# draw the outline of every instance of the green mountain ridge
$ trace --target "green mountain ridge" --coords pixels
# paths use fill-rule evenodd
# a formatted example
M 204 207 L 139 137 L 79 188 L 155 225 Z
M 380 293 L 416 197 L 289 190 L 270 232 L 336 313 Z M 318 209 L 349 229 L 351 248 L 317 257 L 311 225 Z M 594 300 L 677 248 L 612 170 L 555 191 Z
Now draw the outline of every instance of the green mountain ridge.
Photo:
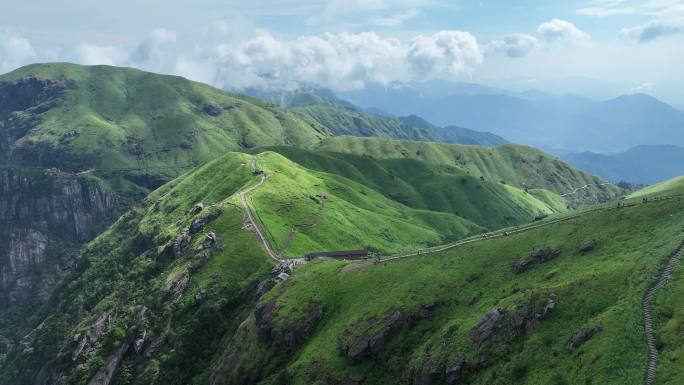
M 681 221 L 675 219 L 682 207 L 681 197 L 675 201 L 658 201 L 623 209 L 607 208 L 559 225 L 552 225 L 513 236 L 483 242 L 444 253 L 377 265 L 351 262 L 321 262 L 301 267 L 293 279 L 279 285 L 260 299 L 253 315 L 246 319 L 232 339 L 214 370 L 215 384 L 260 383 L 331 383 L 348 381 L 369 384 L 399 383 L 412 384 L 468 383 L 475 384 L 535 384 L 539 383 L 642 384 L 647 359 L 641 300 L 662 262 L 679 248 L 684 237 Z M 682 339 L 675 330 L 683 318 L 676 296 L 684 286 L 679 268 L 670 284 L 658 296 L 654 307 L 657 320 L 656 333 L 662 356 L 658 362 L 657 383 L 676 383 Z M 518 271 L 514 268 L 543 247 L 560 253 Z M 304 335 L 293 347 L 274 336 Z M 277 359 L 269 358 L 269 348 L 278 351 Z
M 380 187 L 391 172 L 412 163 L 429 169 L 429 163 L 412 159 L 366 160 L 378 175 L 357 173 L 363 155 L 275 148 L 257 154 L 229 153 L 159 188 L 85 248 L 84 256 L 72 277 L 60 288 L 49 305 L 37 310 L 28 321 L 33 329 L 9 351 L 0 369 L 0 384 L 21 382 L 85 384 L 96 379 L 113 384 L 181 383 L 186 384 L 296 384 L 354 382 L 367 384 L 402 383 L 443 383 L 456 374 L 470 383 L 640 383 L 645 367 L 646 349 L 639 331 L 642 294 L 663 259 L 679 247 L 684 229 L 679 218 L 683 188 L 663 189 L 658 194 L 671 198 L 642 203 L 640 196 L 624 202 L 625 208 L 610 204 L 569 215 L 571 219 L 503 237 L 486 239 L 442 253 L 426 254 L 394 262 L 315 261 L 296 268 L 292 277 L 282 283 L 269 279 L 272 264 L 246 222 L 239 192 L 258 185 L 247 198 L 276 250 L 281 249 L 288 230 L 299 227 L 289 246 L 293 256 L 322 248 L 346 248 L 364 244 L 377 245 L 382 254 L 401 252 L 404 245 L 418 248 L 450 241 L 439 237 L 451 230 L 460 237 L 483 230 L 449 214 L 415 209 L 387 198 L 383 193 L 339 175 L 344 174 Z M 660 336 L 678 340 L 672 327 L 683 317 L 676 310 L 676 292 L 666 291 L 655 306 L 658 316 L 668 320 L 657 328 Z M 475 344 L 474 327 L 488 314 L 497 319 L 493 336 Z M 670 379 L 680 370 L 677 361 L 661 360 L 659 375 Z M 678 344 L 664 344 L 664 355 L 678 355 Z M 253 160 L 266 179 L 261 186 L 251 166 Z M 597 369 L 592 372 L 572 370 L 590 362 Z M 533 250 L 544 250 L 545 260 L 530 256 Z M 595 245 L 581 252 L 590 240 Z M 570 344 L 585 329 L 585 336 Z
M 399 120 L 372 120 L 356 124 L 370 115 L 332 103 L 329 110 L 296 110 L 320 101 L 302 100 L 290 111 L 251 97 L 235 95 L 180 78 L 105 66 L 88 67 L 57 63 L 29 66 L 0 77 L 0 212 L 6 237 L 0 237 L 3 279 L 11 277 L 12 290 L 32 285 L 21 302 L 0 302 L 0 384 L 182 384 L 439 383 L 462 357 L 462 377 L 471 383 L 493 383 L 495 378 L 515 378 L 517 383 L 544 383 L 563 367 L 562 380 L 589 381 L 580 374 L 567 372 L 579 355 L 556 355 L 551 369 L 543 365 L 566 342 L 547 341 L 550 335 L 566 336 L 613 314 L 629 314 L 631 332 L 638 327 L 633 305 L 662 258 L 673 249 L 679 234 L 678 199 L 653 199 L 679 190 L 679 183 L 666 184 L 647 193 L 648 203 L 638 194 L 619 203 L 611 202 L 626 192 L 534 148 L 510 144 L 492 147 L 439 143 Z M 467 344 L 471 327 L 495 306 L 513 315 L 515 303 L 534 311 L 554 293 L 559 312 L 541 321 L 540 335 L 515 329 L 512 336 L 501 336 L 506 348 L 480 351 Z M 596 381 L 622 379 L 631 384 L 640 367 L 617 373 L 624 361 L 600 360 L 624 348 L 626 360 L 640 355 L 643 346 L 607 320 L 596 340 L 618 336 L 595 351 L 603 371 Z M 317 260 L 290 268 L 309 252 L 369 248 L 378 259 L 423 250 L 420 258 L 378 263 Z M 657 325 L 663 336 L 676 339 L 677 314 L 658 302 L 658 314 L 669 326 Z M 550 251 L 523 264 L 527 271 L 516 274 L 510 270 L 534 249 L 560 247 L 560 257 Z M 429 249 L 468 238 L 472 244 L 434 255 Z M 574 251 L 593 238 L 599 250 L 589 255 Z M 510 228 L 533 221 L 536 228 L 519 233 Z M 594 293 L 608 286 L 614 296 L 600 300 Z M 661 366 L 665 377 L 679 370 L 676 363 Z M 268 256 L 256 232 L 261 232 L 275 255 Z M 511 235 L 488 238 L 483 233 L 494 230 Z M 335 136 L 344 133 L 387 137 Z M 667 354 L 678 355 L 677 347 L 667 347 Z M 574 212 L 598 203 L 604 207 Z
M 544 189 L 559 195 L 567 194 L 584 185 L 598 185 L 593 188 L 582 190 L 575 194 L 567 195 L 566 198 L 573 207 L 588 203 L 605 202 L 620 194 L 621 188 L 614 185 L 600 185 L 606 183 L 599 178 L 575 169 L 553 156 L 544 153 L 531 147 L 511 144 L 490 148 L 427 142 L 395 141 L 382 138 L 357 138 L 341 136 L 322 141 L 316 148 L 320 150 L 355 154 L 377 159 L 415 159 L 430 164 L 448 165 L 462 170 L 467 174 L 514 187 L 534 190 Z
M 433 165 L 414 159 L 371 159 L 360 155 L 331 152 L 310 151 L 293 148 L 268 148 L 307 168 L 343 176 L 369 187 L 395 201 L 416 209 L 451 213 L 462 217 L 488 229 L 494 229 L 527 222 L 540 215 L 566 211 L 567 202 L 556 194 L 542 188 L 525 191 L 521 189 L 494 182 L 469 174 L 461 168 L 438 164 Z
M 489 132 L 476 131 L 461 127 L 451 125 L 444 127 L 439 127 L 428 122 L 424 119 L 415 115 L 411 115 L 398 118 L 404 123 L 413 127 L 425 129 L 433 133 L 434 136 L 441 141 L 449 143 L 472 145 L 478 145 L 490 147 L 494 147 L 508 143 L 505 139 Z
M 684 170 L 682 166 L 684 159 L 684 148 L 672 145 L 653 145 L 651 146 L 639 146 L 631 148 L 625 151 L 613 154 L 604 154 L 589 152 L 574 154 L 566 154 L 562 158 L 573 166 L 608 180 L 617 181 L 623 180 L 631 183 L 650 184 L 657 183 L 680 175 Z
M 160 75 L 129 68 L 105 66 L 84 66 L 64 63 L 30 65 L 0 76 L 0 216 L 3 232 L 0 242 L 0 267 L 3 278 L 0 283 L 0 317 L 10 320 L 22 320 L 25 312 L 46 302 L 55 286 L 71 271 L 79 247 L 100 233 L 124 211 L 136 204 L 153 189 L 186 172 L 225 153 L 265 145 L 287 145 L 310 146 L 331 133 L 326 128 L 265 102 L 247 96 L 230 94 L 212 87 L 175 76 Z M 2 331 L 0 335 L 11 340 L 18 338 Z
M 314 119 L 327 127 L 331 127 L 336 136 L 346 135 L 366 137 L 382 137 L 396 139 L 427 141 L 441 141 L 449 143 L 487 146 L 491 147 L 507 143 L 505 139 L 490 133 L 476 131 L 454 126 L 440 127 L 434 125 L 415 115 L 404 117 L 385 116 L 366 111 L 350 103 L 340 99 L 329 90 L 307 87 L 293 90 L 269 90 L 249 89 L 245 91 L 249 94 L 273 102 L 295 113 Z
M 0 83 L 9 93 L 23 96 L 25 109 L 18 112 L 11 105 L 0 113 L 0 128 L 11 135 L 2 142 L 9 144 L 0 155 L 13 165 L 52 167 L 78 171 L 94 168 L 115 169 L 128 168 L 166 178 L 175 176 L 171 170 L 196 166 L 225 152 L 266 145 L 285 145 L 310 146 L 329 134 L 326 129 L 291 114 L 268 103 L 245 96 L 230 94 L 206 85 L 173 76 L 152 74 L 140 70 L 103 66 L 82 66 L 60 63 L 28 66 L 1 76 Z

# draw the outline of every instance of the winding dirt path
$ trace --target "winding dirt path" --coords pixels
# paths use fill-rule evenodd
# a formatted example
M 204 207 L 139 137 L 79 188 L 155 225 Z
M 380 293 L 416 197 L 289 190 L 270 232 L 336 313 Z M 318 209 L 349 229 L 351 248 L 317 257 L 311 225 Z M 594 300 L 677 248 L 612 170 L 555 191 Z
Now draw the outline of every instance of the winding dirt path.
M 612 183 L 606 182 L 607 183 L 593 184 L 587 184 L 581 187 L 576 188 L 573 190 L 569 192 L 562 194 L 559 195 L 563 197 L 576 194 L 577 193 L 581 190 L 586 189 L 593 186 L 599 186 L 612 185 Z
M 653 198 L 646 201 L 622 204 L 622 206 L 614 207 L 606 207 L 604 206 L 586 210 L 571 216 L 566 217 L 553 220 L 530 224 L 526 224 L 507 230 L 500 230 L 495 232 L 487 233 L 476 238 L 474 237 L 445 245 L 437 246 L 399 255 L 393 255 L 381 257 L 380 261 L 385 262 L 413 257 L 422 256 L 433 254 L 456 248 L 461 246 L 509 236 L 517 234 L 558 223 L 572 220 L 584 216 L 593 212 L 604 210 L 612 210 L 616 209 L 621 210 L 661 201 L 684 197 L 684 194 L 677 194 L 677 195 Z
M 488 233 L 477 238 L 473 238 L 455 242 L 450 244 L 435 247 L 421 250 L 409 253 L 381 258 L 381 262 L 385 262 L 419 256 L 437 253 L 460 247 L 461 246 L 505 237 L 558 223 L 572 220 L 585 214 L 585 213 L 577 215 L 558 219 L 541 223 L 530 225 L 526 225 L 509 230 L 492 233 Z
M 684 243 L 667 261 L 659 275 L 645 294 L 642 305 L 645 331 L 645 339 L 648 350 L 648 361 L 644 381 L 645 385 L 652 385 L 655 379 L 657 363 L 659 353 L 656 346 L 651 311 L 651 306 L 657 291 L 663 287 L 670 279 L 675 266 L 684 255 Z M 439 253 L 466 245 L 506 237 L 578 218 L 596 210 L 604 210 L 604 206 L 592 210 L 588 210 L 572 216 L 534 224 L 523 225 L 509 230 L 484 234 L 477 238 L 472 238 L 448 244 L 420 250 L 413 252 L 393 256 L 381 257 L 380 262 L 387 262 L 425 255 Z M 272 249 L 261 226 L 255 218 L 247 201 L 247 196 L 263 185 L 271 175 L 261 173 L 259 182 L 255 185 L 240 192 L 239 194 L 249 222 L 254 229 L 263 248 L 271 258 L 280 263 L 284 261 L 282 257 Z M 594 185 L 585 185 L 561 196 L 570 195 Z M 648 203 L 653 201 L 647 201 L 621 207 L 622 209 Z M 252 171 L 258 170 L 255 157 L 251 162 Z M 293 265 L 304 263 L 304 259 L 292 260 Z M 679 196 L 658 198 L 654 201 L 671 199 Z M 611 183 L 595 184 L 598 185 L 607 185 Z
M 684 244 L 668 260 L 663 267 L 661 272 L 652 285 L 647 291 L 643 301 L 643 312 L 646 344 L 648 348 L 648 360 L 644 383 L 647 385 L 652 385 L 655 379 L 657 363 L 659 353 L 656 346 L 651 311 L 651 307 L 655 294 L 668 282 L 677 263 L 681 258 L 684 253 Z
M 240 192 L 239 193 L 244 209 L 247 215 L 247 219 L 253 228 L 254 228 L 257 235 L 262 246 L 269 256 L 271 258 L 278 262 L 282 262 L 282 259 L 271 247 L 265 235 L 265 231 L 261 227 L 257 220 L 255 219 L 246 197 L 248 195 L 260 187 L 266 182 L 270 175 L 262 173 L 260 175 L 261 179 L 257 184 Z M 251 166 L 253 171 L 257 171 L 256 158 L 251 160 Z

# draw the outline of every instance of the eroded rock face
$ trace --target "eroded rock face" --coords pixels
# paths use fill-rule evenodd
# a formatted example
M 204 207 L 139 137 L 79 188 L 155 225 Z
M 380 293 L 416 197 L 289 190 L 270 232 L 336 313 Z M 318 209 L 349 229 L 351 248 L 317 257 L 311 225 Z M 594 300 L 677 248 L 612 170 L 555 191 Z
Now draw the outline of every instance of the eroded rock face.
M 190 231 L 186 229 L 179 234 L 176 238 L 173 244 L 172 248 L 174 256 L 179 257 L 182 252 L 190 244 L 191 240 L 191 236 Z
M 88 383 L 88 385 L 109 385 L 113 380 L 119 366 L 124 357 L 125 353 L 129 349 L 130 343 L 125 343 L 108 357 L 105 363 L 91 379 Z
M 420 371 L 416 372 L 413 377 L 412 384 L 419 385 L 432 385 L 437 383 L 439 372 L 438 368 L 432 360 L 428 359 L 423 365 Z
M 72 361 L 77 361 L 84 351 L 86 351 L 96 344 L 108 326 L 112 324 L 116 319 L 116 315 L 113 310 L 108 310 L 95 318 L 89 328 L 88 332 L 83 335 L 84 336 L 78 335 L 74 336 L 74 341 L 77 342 L 75 349 L 72 352 L 71 357 Z
M 351 329 L 347 329 L 343 334 L 341 338 L 341 347 L 342 351 L 349 361 L 353 363 L 357 363 L 370 356 L 377 355 L 385 344 L 400 330 L 405 318 L 404 314 L 398 310 L 393 310 L 380 319 L 372 318 L 360 322 L 360 325 Z
M 50 243 L 49 238 L 39 231 L 33 229 L 17 228 L 10 228 L 5 241 L 5 256 L 0 250 L 0 256 L 3 262 L 0 266 L 0 314 L 8 306 L 22 302 L 30 298 L 34 298 L 41 302 L 45 302 L 50 296 L 54 287 L 64 276 L 69 257 L 55 259 L 49 252 L 48 248 Z
M 207 114 L 215 117 L 220 115 L 223 111 L 223 109 L 219 107 L 212 105 L 206 105 L 203 107 L 203 111 Z
M 70 80 L 63 80 L 59 81 L 42 79 L 34 77 L 25 77 L 12 82 L 8 82 L 0 83 L 0 118 L 13 111 L 23 111 L 39 103 L 64 93 L 67 90 L 75 88 L 75 82 Z
M 195 234 L 202 230 L 206 224 L 215 220 L 223 213 L 220 209 L 209 214 L 200 217 L 194 220 L 191 225 L 189 229 L 189 234 Z M 198 212 L 202 211 L 203 207 L 197 211 L 197 205 L 194 210 Z
M 506 313 L 505 309 L 495 308 L 486 313 L 474 328 L 470 332 L 470 336 L 473 344 L 479 346 L 493 335 L 496 329 L 495 329 L 499 321 L 502 320 Z
M 373 317 L 360 320 L 355 326 L 344 331 L 340 338 L 341 348 L 342 352 L 351 363 L 358 363 L 369 357 L 376 357 L 380 355 L 384 346 L 386 346 L 395 335 L 404 327 L 412 328 L 422 321 L 428 319 L 433 311 L 437 306 L 437 304 L 432 303 L 422 305 L 418 311 L 414 313 L 408 314 L 400 310 L 396 309 L 390 311 L 382 317 Z
M 448 366 L 445 371 L 447 385 L 455 385 L 460 383 L 463 376 L 463 372 L 465 371 L 467 362 L 464 358 L 460 358 L 458 361 L 453 364 Z
M 38 231 L 30 229 L 16 229 L 10 232 L 7 253 L 7 261 L 5 265 L 0 267 L 0 286 L 3 291 L 9 291 L 12 293 L 14 287 L 23 285 L 18 281 L 33 268 L 40 265 L 45 261 L 48 242 L 47 237 Z
M 60 383 L 60 378 L 66 373 L 77 365 L 86 355 L 91 354 L 96 344 L 100 340 L 107 329 L 116 321 L 117 317 L 116 313 L 112 310 L 108 310 L 93 317 L 88 328 L 85 332 L 74 335 L 72 343 L 67 350 L 58 353 L 54 360 L 45 364 L 36 377 L 35 385 L 54 385 Z M 31 333 L 41 334 L 43 327 L 42 325 Z M 124 343 L 127 351 L 128 345 Z M 109 382 L 103 382 L 100 384 L 106 384 Z M 109 359 L 106 364 L 109 365 Z M 123 357 L 124 350 L 121 357 Z
M 275 299 L 265 303 L 259 303 L 256 308 L 254 314 L 259 337 L 264 341 L 270 343 L 276 351 L 281 352 L 290 353 L 295 351 L 299 347 L 311 336 L 323 315 L 323 309 L 321 304 L 314 301 L 310 301 L 300 306 L 298 310 L 305 314 L 291 321 L 289 317 L 281 320 L 282 327 L 275 326 L 273 321 L 276 315 L 277 305 Z
M 76 242 L 84 242 L 99 234 L 106 225 L 103 220 L 112 214 L 111 210 L 117 205 L 116 197 L 99 183 L 79 177 L 47 170 L 37 174 L 6 169 L 0 171 L 0 219 L 6 223 L 28 224 L 43 232 L 56 232 L 68 240 Z
M 574 350 L 578 348 L 588 341 L 595 335 L 603 330 L 603 324 L 598 324 L 597 326 L 590 328 L 584 328 L 577 332 L 566 345 L 566 350 L 569 351 Z
M 582 253 L 587 253 L 594 250 L 598 245 L 598 244 L 595 240 L 592 240 L 581 246 L 580 251 Z
M 470 383 L 471 377 L 500 360 L 505 360 L 508 351 L 518 339 L 530 334 L 545 320 L 550 317 L 556 307 L 557 299 L 553 293 L 546 297 L 532 296 L 519 301 L 514 309 L 494 308 L 486 312 L 471 329 L 469 334 L 473 350 L 465 355 L 461 352 L 445 359 L 442 347 L 436 349 L 430 348 L 426 349 L 427 356 L 424 360 L 411 367 L 407 376 L 407 382 L 412 385 L 425 385 L 442 384 L 453 385 Z
M 553 260 L 561 254 L 561 250 L 557 248 L 544 248 L 546 249 L 533 250 L 529 255 L 522 259 L 512 264 L 513 273 L 520 274 L 528 270 L 535 264 L 540 263 L 544 263 Z
M 95 181 L 53 171 L 24 172 L 10 169 L 0 170 L 0 314 L 9 305 L 33 298 L 43 302 L 47 300 L 56 284 L 64 277 L 73 261 L 76 247 L 101 232 L 116 213 L 117 201 L 114 195 Z
M 485 314 L 475 327 L 471 328 L 470 335 L 473 345 L 483 350 L 483 344 L 487 341 L 491 341 L 494 346 L 494 351 L 499 352 L 504 351 L 507 344 L 519 337 L 530 333 L 539 326 L 540 323 L 548 318 L 555 308 L 557 297 L 552 293 L 545 301 L 532 300 L 518 303 L 515 312 L 508 312 L 504 309 L 496 308 L 491 310 Z
M 146 331 L 144 331 L 138 335 L 135 339 L 133 343 L 133 348 L 136 354 L 138 355 L 142 354 L 144 345 L 145 343 Z
M 0 120 L 4 129 L 0 132 L 0 160 L 5 159 L 11 156 L 8 151 L 13 143 L 24 135 L 41 121 L 40 114 L 49 108 L 51 103 L 57 102 L 60 96 L 70 89 L 75 88 L 75 82 L 68 80 L 58 81 L 46 80 L 33 77 L 27 77 L 11 82 L 0 82 Z

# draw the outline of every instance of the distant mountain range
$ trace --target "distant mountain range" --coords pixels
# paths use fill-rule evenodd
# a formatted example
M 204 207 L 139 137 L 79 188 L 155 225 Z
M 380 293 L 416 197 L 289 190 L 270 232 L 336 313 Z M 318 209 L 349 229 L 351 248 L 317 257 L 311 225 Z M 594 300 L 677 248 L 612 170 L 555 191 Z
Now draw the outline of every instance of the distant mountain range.
M 427 141 L 436 141 L 459 144 L 490 146 L 490 147 L 508 143 L 504 138 L 488 132 L 477 131 L 453 125 L 448 125 L 444 127 L 437 126 L 418 116 L 413 114 L 403 117 L 398 117 L 384 111 L 371 109 L 365 110 L 339 98 L 332 92 L 328 90 L 314 87 L 303 87 L 295 90 L 278 90 L 248 89 L 243 91 L 251 96 L 270 101 L 292 112 L 302 115 L 320 123 L 332 131 L 334 135 L 345 135 L 369 137 L 373 136 L 400 139 Z
M 377 86 L 367 86 L 364 90 L 341 93 L 340 97 L 360 106 L 400 116 L 414 114 L 419 115 L 437 125 L 444 126 L 454 125 L 468 127 L 475 130 L 488 131 L 504 137 L 513 142 L 531 145 L 554 152 L 617 152 L 641 145 L 660 145 L 667 144 L 684 145 L 684 113 L 646 94 L 625 95 L 606 101 L 597 101 L 574 95 L 557 96 L 535 91 L 518 93 L 477 85 L 461 83 L 447 84 L 442 85 L 408 84 L 395 84 L 387 87 Z
M 651 184 L 663 181 L 684 174 L 684 148 L 672 145 L 663 145 L 659 146 L 638 146 L 621 153 L 609 154 L 601 154 L 590 152 L 586 152 L 574 154 L 568 154 L 561 157 L 569 163 L 583 170 L 611 181 L 627 181 L 632 183 Z

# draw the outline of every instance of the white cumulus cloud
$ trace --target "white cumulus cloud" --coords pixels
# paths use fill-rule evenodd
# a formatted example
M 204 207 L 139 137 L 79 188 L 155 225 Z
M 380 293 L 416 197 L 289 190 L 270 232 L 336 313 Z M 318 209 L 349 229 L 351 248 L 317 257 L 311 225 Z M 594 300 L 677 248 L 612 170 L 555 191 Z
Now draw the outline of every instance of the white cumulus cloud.
M 163 28 L 158 28 L 153 30 L 145 40 L 140 44 L 136 48 L 131 54 L 128 61 L 141 65 L 145 65 L 145 64 L 157 66 L 165 59 L 164 57 L 168 50 L 174 46 L 176 42 L 176 33 Z
M 124 48 L 117 46 L 91 44 L 87 43 L 82 43 L 75 47 L 70 55 L 76 63 L 88 65 L 125 65 L 128 57 L 128 53 Z
M 212 63 L 216 69 L 215 83 L 228 88 L 242 88 L 252 86 L 271 86 L 286 87 L 304 83 L 313 83 L 336 90 L 359 89 L 369 82 L 386 84 L 396 80 L 402 81 L 429 78 L 453 78 L 467 73 L 482 62 L 483 55 L 475 37 L 468 33 L 457 31 L 442 31 L 431 35 L 420 35 L 406 41 L 388 37 L 383 37 L 373 32 L 306 35 L 289 40 L 279 39 L 265 32 L 253 38 L 238 44 L 221 45 L 204 50 L 201 54 L 205 61 Z
M 576 27 L 575 25 L 568 21 L 559 19 L 553 19 L 544 23 L 543 23 L 538 27 L 537 32 L 542 38 L 548 42 L 557 42 L 574 43 L 590 39 L 590 35 Z
M 630 90 L 632 93 L 645 93 L 653 91 L 654 88 L 652 83 L 650 82 L 645 82 L 635 87 Z
M 131 47 L 85 43 L 79 44 L 67 52 L 69 59 L 79 64 L 92 65 L 104 65 L 127 66 L 135 67 L 157 72 L 173 72 L 179 57 L 175 49 L 176 37 L 175 32 L 159 28 L 154 30 L 141 42 L 137 46 Z
M 473 67 L 483 63 L 483 54 L 474 36 L 468 32 L 456 31 L 441 31 L 432 35 L 415 37 L 410 42 L 406 59 L 413 70 L 416 78 L 451 78 L 462 73 L 470 71 Z
M 20 34 L 9 29 L 0 29 L 0 71 L 4 72 L 29 63 L 35 59 L 37 55 L 30 41 Z
M 420 11 L 416 9 L 410 9 L 405 12 L 393 14 L 389 16 L 378 17 L 373 20 L 374 24 L 385 27 L 396 27 L 401 25 L 408 20 L 418 15 Z
M 509 57 L 516 58 L 524 57 L 534 49 L 538 44 L 538 39 L 533 36 L 525 34 L 514 34 L 503 37 L 503 39 L 490 41 L 483 46 L 485 53 L 490 55 L 495 54 L 502 54 Z
M 620 36 L 627 41 L 637 43 L 645 43 L 650 42 L 664 36 L 678 34 L 684 32 L 684 22 L 679 21 L 657 20 L 653 20 L 645 24 L 636 27 L 621 29 Z

